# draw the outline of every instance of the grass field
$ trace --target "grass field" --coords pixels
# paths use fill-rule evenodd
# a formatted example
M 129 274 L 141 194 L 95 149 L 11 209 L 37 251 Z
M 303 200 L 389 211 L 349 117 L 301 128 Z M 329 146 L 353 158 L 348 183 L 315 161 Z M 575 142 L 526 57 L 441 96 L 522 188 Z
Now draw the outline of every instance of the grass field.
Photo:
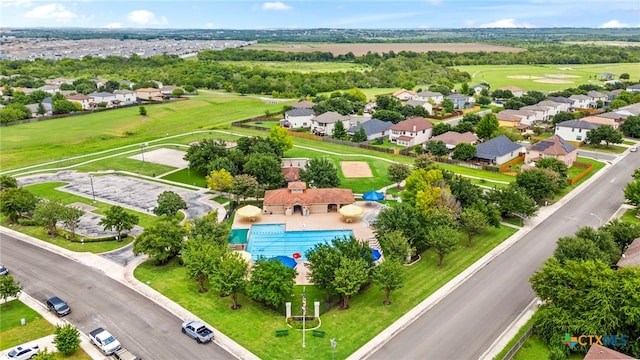
M 222 64 L 237 66 L 244 66 L 256 69 L 263 69 L 279 71 L 285 71 L 307 73 L 318 73 L 341 72 L 351 71 L 362 72 L 371 68 L 365 64 L 358 64 L 342 62 L 306 62 L 254 61 L 221 61 Z
M 472 77 L 471 83 L 475 84 L 484 81 L 489 83 L 492 90 L 509 85 L 518 87 L 524 90 L 536 90 L 544 92 L 555 91 L 577 86 L 581 84 L 591 83 L 602 85 L 599 74 L 605 72 L 616 74 L 629 73 L 632 79 L 640 78 L 640 63 L 617 63 L 616 64 L 562 65 L 489 65 L 455 66 L 456 69 L 468 72 Z M 541 81 L 556 80 L 565 81 L 565 83 L 542 83 L 535 80 Z M 545 79 L 535 79 L 513 78 L 522 76 L 541 77 Z
M 0 305 L 0 350 L 6 349 L 30 341 L 55 333 L 55 327 L 40 316 L 37 312 L 30 308 L 19 300 L 12 300 L 5 304 Z M 20 319 L 26 319 L 26 325 L 21 327 Z
M 203 294 L 198 293 L 197 282 L 187 277 L 185 268 L 177 265 L 175 260 L 168 266 L 158 267 L 146 263 L 138 267 L 134 273 L 137 279 L 151 286 L 205 320 L 261 358 L 268 359 L 328 359 L 332 357 L 328 339 L 335 337 L 338 344 L 335 354 L 335 359 L 344 359 L 451 279 L 516 231 L 506 226 L 491 228 L 487 233 L 477 236 L 472 249 L 462 246 L 446 257 L 444 268 L 437 267 L 437 255 L 430 250 L 425 253 L 421 261 L 404 269 L 407 282 L 403 288 L 392 293 L 390 306 L 383 305 L 384 292 L 373 286 L 350 301 L 351 309 L 345 310 L 332 309 L 321 316 L 321 328 L 328 335 L 324 338 L 317 338 L 307 334 L 307 347 L 301 348 L 301 331 L 290 330 L 290 336 L 276 338 L 273 331 L 287 328 L 283 315 L 253 303 L 242 295 L 238 298 L 243 308 L 236 311 L 230 310 L 230 298 L 223 298 L 213 291 Z M 307 286 L 307 302 L 321 301 L 320 293 Z M 292 300 L 292 309 L 299 309 L 301 286 L 296 286 L 296 296 Z M 459 241 L 464 244 L 462 233 Z

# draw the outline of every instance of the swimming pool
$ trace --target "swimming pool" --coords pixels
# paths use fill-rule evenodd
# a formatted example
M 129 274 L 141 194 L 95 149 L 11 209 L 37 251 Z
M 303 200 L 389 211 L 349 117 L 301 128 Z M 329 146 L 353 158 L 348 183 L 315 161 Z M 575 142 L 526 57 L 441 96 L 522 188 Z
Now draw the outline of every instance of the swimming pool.
M 252 259 L 255 261 L 262 257 L 269 258 L 277 256 L 286 256 L 291 257 L 295 253 L 299 253 L 302 260 L 306 260 L 305 253 L 319 243 L 330 243 L 335 238 L 349 237 L 353 234 L 351 230 L 321 230 L 299 231 L 285 231 L 285 224 L 261 224 L 259 225 L 252 225 L 249 234 L 247 251 L 252 254 Z

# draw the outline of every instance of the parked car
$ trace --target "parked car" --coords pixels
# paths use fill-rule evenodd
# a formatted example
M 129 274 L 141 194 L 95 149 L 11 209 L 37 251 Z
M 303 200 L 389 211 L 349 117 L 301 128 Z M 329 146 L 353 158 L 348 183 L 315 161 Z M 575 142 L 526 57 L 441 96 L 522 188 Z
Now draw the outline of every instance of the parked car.
M 0 275 L 8 275 L 9 271 L 8 270 L 4 265 L 0 264 Z
M 128 350 L 125 348 L 121 348 L 114 353 L 113 356 L 116 360 L 140 360 L 140 358 L 134 355 Z
M 34 343 L 24 344 L 16 347 L 8 351 L 6 355 L 1 359 L 17 360 L 30 359 L 34 357 L 40 350 L 38 344 Z
M 58 297 L 54 296 L 46 300 L 46 304 L 49 310 L 54 312 L 59 316 L 64 316 L 70 313 L 72 311 L 71 310 L 67 303 Z
M 96 345 L 104 354 L 108 356 L 112 354 L 121 348 L 120 344 L 116 337 L 112 335 L 107 331 L 102 328 L 98 328 L 90 332 L 89 336 L 92 343 Z
M 213 331 L 205 326 L 202 322 L 194 320 L 188 320 L 182 323 L 182 332 L 195 339 L 199 343 L 204 343 L 209 342 L 213 340 Z
M 630 152 L 637 152 L 638 148 L 637 150 L 637 147 L 631 147 L 630 150 Z

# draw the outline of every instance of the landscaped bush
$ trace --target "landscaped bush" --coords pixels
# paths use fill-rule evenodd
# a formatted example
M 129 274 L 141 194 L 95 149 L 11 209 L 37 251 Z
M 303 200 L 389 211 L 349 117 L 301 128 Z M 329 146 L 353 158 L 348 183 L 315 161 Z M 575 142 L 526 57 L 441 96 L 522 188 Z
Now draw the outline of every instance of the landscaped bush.
M 295 316 L 287 319 L 287 324 L 294 329 L 299 330 L 303 330 L 303 318 L 300 316 Z M 319 318 L 315 317 L 310 317 L 306 317 L 306 322 L 304 326 L 305 329 L 311 329 L 316 328 L 320 326 L 320 322 Z
M 18 223 L 23 226 L 37 226 L 39 225 L 35 220 L 27 218 L 20 218 L 19 220 L 18 218 Z

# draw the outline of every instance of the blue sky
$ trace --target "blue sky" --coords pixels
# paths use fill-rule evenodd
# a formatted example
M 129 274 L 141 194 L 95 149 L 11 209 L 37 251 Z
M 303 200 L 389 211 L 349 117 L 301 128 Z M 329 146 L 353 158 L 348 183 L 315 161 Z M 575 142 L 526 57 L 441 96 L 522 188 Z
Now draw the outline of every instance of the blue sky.
M 640 0 L 419 0 L 405 1 L 375 0 L 371 1 L 355 0 L 297 0 L 293 1 L 211 0 L 151 0 L 147 1 L 101 0 L 48 1 L 36 0 L 0 0 L 0 27 L 79 27 L 102 28 L 188 28 L 211 29 L 296 29 L 325 27 L 330 28 L 369 28 L 400 29 L 433 28 L 528 27 L 578 27 L 611 28 L 627 27 L 640 28 Z

